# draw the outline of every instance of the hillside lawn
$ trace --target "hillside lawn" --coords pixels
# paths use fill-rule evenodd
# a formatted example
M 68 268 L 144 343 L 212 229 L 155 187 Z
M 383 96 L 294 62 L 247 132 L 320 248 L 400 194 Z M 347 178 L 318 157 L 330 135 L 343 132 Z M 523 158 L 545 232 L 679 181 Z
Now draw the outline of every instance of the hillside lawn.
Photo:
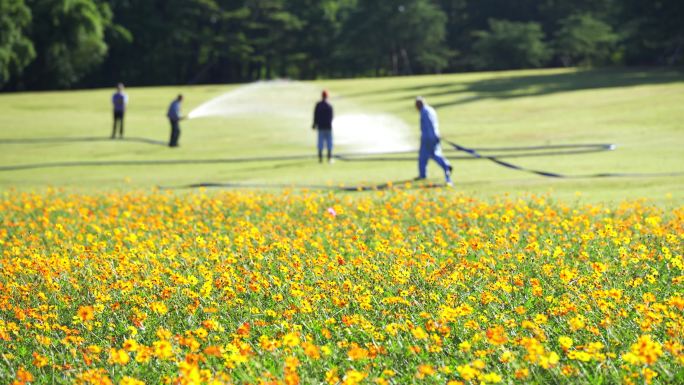
M 507 169 L 485 160 L 461 159 L 462 153 L 447 152 L 455 167 L 455 188 L 441 191 L 487 197 L 509 193 L 552 194 L 555 198 L 605 203 L 640 198 L 669 206 L 684 204 L 684 85 L 684 71 L 673 69 L 616 69 L 596 70 L 556 69 L 389 78 L 315 81 L 308 84 L 311 92 L 298 96 L 308 118 L 288 119 L 260 114 L 186 120 L 181 123 L 180 149 L 166 148 L 170 128 L 164 113 L 177 93 L 185 94 L 184 113 L 214 97 L 234 89 L 241 85 L 206 85 L 175 87 L 127 88 L 130 102 L 126 117 L 126 140 L 111 140 L 111 89 L 53 92 L 0 94 L 0 190 L 40 191 L 52 186 L 80 192 L 153 189 L 159 186 L 180 186 L 204 182 L 237 183 L 264 188 L 279 186 L 375 184 L 407 180 L 417 175 L 415 155 L 408 154 L 405 161 L 337 162 L 331 165 L 317 164 L 309 114 L 323 87 L 329 90 L 338 115 L 347 107 L 371 113 L 389 113 L 411 125 L 418 148 L 418 116 L 412 104 L 415 97 L 422 94 L 438 111 L 443 137 L 470 148 L 595 143 L 615 143 L 616 151 L 577 155 L 512 158 L 506 160 L 524 167 L 573 175 L 610 172 L 627 173 L 681 173 L 675 176 L 653 177 L 554 179 Z M 231 163 L 216 160 L 294 155 L 311 157 L 286 160 Z M 441 169 L 432 161 L 427 168 L 431 181 L 442 182 Z M 253 103 L 274 103 L 278 94 Z M 12 167 L 39 164 L 43 166 L 17 170 Z M 124 165 L 101 165 L 113 161 L 130 162 Z M 72 165 L 55 167 L 63 161 Z

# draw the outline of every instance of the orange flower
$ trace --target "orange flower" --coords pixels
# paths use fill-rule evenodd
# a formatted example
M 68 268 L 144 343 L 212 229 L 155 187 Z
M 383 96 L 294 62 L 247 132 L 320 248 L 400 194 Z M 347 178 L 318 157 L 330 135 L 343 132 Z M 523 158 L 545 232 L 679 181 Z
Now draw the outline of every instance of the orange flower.
M 304 352 L 309 358 L 314 359 L 318 359 L 322 356 L 320 354 L 320 350 L 316 345 L 306 342 L 302 344 L 304 351 Z
M 49 360 L 45 357 L 36 352 L 32 353 L 33 358 L 33 362 L 32 360 L 33 365 L 37 367 L 37 368 L 41 368 L 47 365 Z
M 222 349 L 220 347 L 216 346 L 209 346 L 203 350 L 204 354 L 206 354 L 208 356 L 221 357 L 222 353 Z
M 500 325 L 493 328 L 491 328 L 486 331 L 486 335 L 489 342 L 494 345 L 500 345 L 505 344 L 508 340 L 508 336 L 507 338 L 506 332 L 503 326 Z
M 242 337 L 248 337 L 251 329 L 250 325 L 248 322 L 244 322 L 237 330 L 237 334 Z
M 431 376 L 435 374 L 436 372 L 432 365 L 425 364 L 421 364 L 420 366 L 419 364 L 418 370 L 416 374 L 416 378 L 421 379 L 425 378 L 427 376 Z
M 33 375 L 22 367 L 20 367 L 17 372 L 16 375 L 16 379 L 21 383 L 33 382 L 35 380 L 34 379 Z
M 357 344 L 353 343 L 351 347 L 351 349 L 349 349 L 348 354 L 349 359 L 354 360 L 360 360 L 368 358 L 369 353 L 368 350 L 360 347 Z

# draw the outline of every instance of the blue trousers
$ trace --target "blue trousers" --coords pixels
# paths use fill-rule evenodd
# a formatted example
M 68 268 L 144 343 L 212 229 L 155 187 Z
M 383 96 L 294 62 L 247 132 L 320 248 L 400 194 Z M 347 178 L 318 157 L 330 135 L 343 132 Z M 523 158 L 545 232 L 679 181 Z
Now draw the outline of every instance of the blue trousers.
M 319 153 L 323 151 L 324 145 L 327 149 L 329 154 L 332 150 L 333 145 L 332 130 L 323 130 L 319 129 L 318 132 L 318 149 Z
M 426 169 L 428 160 L 433 159 L 442 167 L 448 180 L 450 166 L 449 162 L 444 158 L 439 140 L 421 140 L 418 163 L 419 173 L 419 177 L 426 178 Z

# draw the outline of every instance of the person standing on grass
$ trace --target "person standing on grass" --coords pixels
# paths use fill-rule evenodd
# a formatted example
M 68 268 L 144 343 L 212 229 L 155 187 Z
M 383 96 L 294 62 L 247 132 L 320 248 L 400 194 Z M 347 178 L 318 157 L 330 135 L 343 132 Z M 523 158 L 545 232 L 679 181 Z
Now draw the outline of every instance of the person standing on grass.
M 175 100 L 170 104 L 167 114 L 171 125 L 171 134 L 170 138 L 169 147 L 178 147 L 178 143 L 180 132 L 179 121 L 185 118 L 181 115 L 181 111 L 180 109 L 183 98 L 183 94 L 179 94 Z
M 123 137 L 124 125 L 124 115 L 127 103 L 128 103 L 128 97 L 124 90 L 124 86 L 122 83 L 118 83 L 117 87 L 117 91 L 112 95 L 113 113 L 114 119 L 113 126 L 113 130 L 111 135 L 111 139 L 115 139 L 117 128 L 117 122 L 119 126 L 119 138 L 122 139 Z
M 322 93 L 322 97 L 321 101 L 317 103 L 315 107 L 313 123 L 312 127 L 314 130 L 318 130 L 318 143 L 317 141 L 319 163 L 321 163 L 324 145 L 327 149 L 327 159 L 329 163 L 333 163 L 332 154 L 333 141 L 332 134 L 333 108 L 327 100 L 328 98 L 328 93 L 325 89 Z
M 451 173 L 453 168 L 443 155 L 441 150 L 438 118 L 435 110 L 430 106 L 426 102 L 423 97 L 416 97 L 415 106 L 420 115 L 421 140 L 418 161 L 419 175 L 415 180 L 422 180 L 426 178 L 426 169 L 428 160 L 432 158 L 441 166 L 445 173 L 445 177 L 447 186 L 452 186 Z

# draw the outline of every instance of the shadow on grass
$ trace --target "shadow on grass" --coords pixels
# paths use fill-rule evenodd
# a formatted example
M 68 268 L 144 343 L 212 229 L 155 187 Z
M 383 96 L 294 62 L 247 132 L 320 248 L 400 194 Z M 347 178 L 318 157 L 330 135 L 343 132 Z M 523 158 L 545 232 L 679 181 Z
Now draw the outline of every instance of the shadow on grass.
M 120 142 L 118 141 L 140 143 L 154 145 L 161 145 L 166 146 L 168 143 L 164 141 L 138 137 L 128 137 L 121 139 L 112 139 L 109 137 L 47 137 L 43 138 L 0 138 L 0 145 L 11 144 L 32 144 L 71 143 L 94 142 Z
M 387 94 L 406 93 L 411 95 L 397 97 L 393 96 L 389 100 L 405 100 L 420 95 L 427 98 L 452 95 L 456 98 L 449 101 L 430 104 L 436 108 L 441 108 L 489 99 L 502 100 L 526 97 L 540 96 L 573 91 L 605 89 L 684 82 L 684 68 L 666 69 L 655 69 L 624 68 L 620 69 L 582 70 L 574 72 L 555 74 L 521 75 L 498 75 L 494 73 L 486 79 L 471 81 L 457 81 L 382 90 L 376 90 L 365 93 L 362 92 L 346 96 L 365 96 Z
M 226 158 L 204 159 L 168 159 L 146 160 L 120 160 L 98 161 L 73 161 L 36 163 L 6 166 L 0 166 L 0 172 L 13 171 L 19 171 L 35 169 L 78 167 L 97 167 L 120 166 L 161 166 L 180 165 L 203 164 L 249 163 L 254 162 L 281 161 L 311 159 L 315 156 L 307 155 L 294 155 L 292 156 L 258 157 L 244 158 Z
M 172 186 L 157 186 L 163 190 L 173 190 L 186 189 L 209 188 L 240 189 L 285 189 L 328 190 L 347 192 L 362 192 L 401 189 L 403 190 L 424 189 L 431 189 L 449 187 L 442 183 L 438 183 L 430 181 L 422 181 L 418 182 L 412 180 L 406 180 L 392 181 L 379 184 L 370 184 L 362 183 L 355 185 L 337 185 L 297 184 L 275 183 L 256 183 L 248 182 L 244 183 L 234 182 L 201 182 L 192 184 Z
M 225 164 L 248 163 L 281 162 L 297 162 L 247 169 L 255 171 L 267 168 L 285 168 L 303 164 L 317 158 L 315 155 L 301 155 L 293 155 L 229 158 L 185 159 L 117 160 L 43 162 L 26 164 L 0 166 L 0 172 L 19 171 L 37 169 L 85 167 L 134 166 L 162 166 L 204 164 Z M 568 144 L 564 145 L 526 146 L 514 147 L 480 148 L 476 150 L 487 154 L 488 157 L 512 158 L 543 157 L 548 156 L 584 154 L 612 150 L 612 145 L 602 144 Z M 333 157 L 343 162 L 372 162 L 403 161 L 415 162 L 417 158 L 417 150 L 412 151 L 401 151 L 385 153 L 342 153 Z M 443 151 L 449 155 L 449 159 L 456 160 L 473 160 L 484 159 L 466 155 L 455 155 L 463 153 L 459 150 L 454 148 L 447 148 Z

